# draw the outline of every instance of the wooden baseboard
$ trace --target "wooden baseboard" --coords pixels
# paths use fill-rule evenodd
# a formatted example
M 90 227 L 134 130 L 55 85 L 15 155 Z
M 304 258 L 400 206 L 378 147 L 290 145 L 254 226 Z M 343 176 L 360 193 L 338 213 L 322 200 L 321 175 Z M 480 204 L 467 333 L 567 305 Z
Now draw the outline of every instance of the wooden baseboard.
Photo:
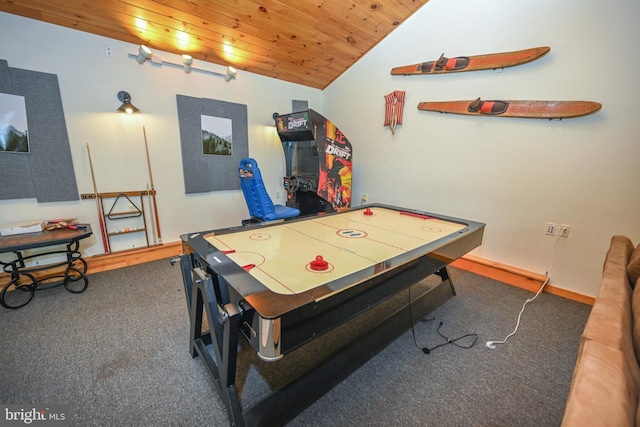
M 117 252 L 115 253 L 93 256 L 85 258 L 88 265 L 87 273 L 96 273 L 143 263 L 177 256 L 182 254 L 182 246 L 181 242 L 172 242 L 145 248 Z
M 546 276 L 513 267 L 495 262 L 471 255 L 466 255 L 451 264 L 452 266 L 486 277 L 514 286 L 522 288 L 533 292 L 537 292 L 542 284 L 546 280 Z M 589 305 L 593 305 L 595 298 L 551 285 L 548 282 L 543 291 Z

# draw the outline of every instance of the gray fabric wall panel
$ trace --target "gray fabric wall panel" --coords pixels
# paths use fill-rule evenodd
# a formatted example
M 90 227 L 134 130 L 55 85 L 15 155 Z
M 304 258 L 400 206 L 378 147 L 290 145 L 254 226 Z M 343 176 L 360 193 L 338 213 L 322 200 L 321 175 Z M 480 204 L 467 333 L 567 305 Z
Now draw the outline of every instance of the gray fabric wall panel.
M 202 109 L 202 99 L 177 95 L 177 107 L 180 133 L 185 193 L 198 193 L 210 191 L 209 172 L 209 168 L 205 158 L 201 152 L 201 143 L 197 143 L 202 139 L 200 120 L 201 122 L 200 113 Z
M 11 87 L 11 82 L 10 77 L 8 73 L 8 62 L 5 60 L 0 60 L 0 92 L 5 93 L 10 93 Z
M 57 77 L 57 75 L 11 68 L 10 72 L 15 94 L 24 96 L 26 105 L 32 152 L 30 166 L 35 195 L 39 202 L 51 202 L 75 200 L 79 199 L 76 180 L 72 162 L 70 148 Z
M 7 61 L 0 61 L 0 92 L 17 95 L 24 97 L 27 116 L 30 150 L 30 154 L 21 154 L 0 152 L 0 199 L 37 198 L 38 202 L 52 202 L 78 200 L 79 196 L 74 172 L 57 75 L 7 67 Z
M 185 194 L 229 190 L 237 190 L 241 189 L 238 174 L 238 168 L 241 158 L 248 157 L 248 142 L 247 109 L 246 105 L 208 99 L 176 95 L 181 144 L 185 190 Z M 203 155 L 201 115 L 231 119 L 233 143 L 232 156 Z
M 0 152 L 0 199 L 6 199 L 35 198 L 33 187 L 29 163 L 30 155 L 13 153 Z M 4 60 L 0 60 L 0 93 L 13 94 L 13 89 L 9 72 L 8 62 Z

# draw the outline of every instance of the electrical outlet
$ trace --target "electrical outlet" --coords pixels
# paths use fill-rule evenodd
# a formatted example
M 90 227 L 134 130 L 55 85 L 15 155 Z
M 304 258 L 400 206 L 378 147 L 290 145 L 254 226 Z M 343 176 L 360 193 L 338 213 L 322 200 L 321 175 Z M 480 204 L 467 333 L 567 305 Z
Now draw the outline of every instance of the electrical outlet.
M 560 232 L 559 236 L 564 238 L 568 238 L 569 236 L 570 231 L 571 227 L 570 225 L 561 224 L 560 227 Z
M 366 193 L 362 195 L 362 201 L 363 203 L 367 201 L 368 200 L 368 196 Z
M 556 235 L 556 231 L 557 225 L 556 223 L 547 223 L 546 228 L 545 234 L 547 235 L 554 236 Z
M 114 57 L 114 54 L 112 46 L 109 44 L 105 44 L 104 47 L 104 53 L 106 57 Z

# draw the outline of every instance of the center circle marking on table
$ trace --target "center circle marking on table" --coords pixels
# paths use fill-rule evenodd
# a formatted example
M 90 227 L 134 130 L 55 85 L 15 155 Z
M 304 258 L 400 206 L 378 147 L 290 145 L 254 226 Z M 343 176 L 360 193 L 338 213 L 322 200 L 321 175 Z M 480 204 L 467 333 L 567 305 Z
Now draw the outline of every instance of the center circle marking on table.
M 252 240 L 267 240 L 271 238 L 272 237 L 270 234 L 264 233 L 256 233 L 251 235 L 248 237 Z
M 346 238 L 364 238 L 368 236 L 368 235 L 365 231 L 356 229 L 339 229 L 336 233 L 338 236 Z
M 440 232 L 442 231 L 440 228 L 431 226 L 424 226 L 426 227 L 422 227 L 420 228 L 424 231 L 431 232 Z

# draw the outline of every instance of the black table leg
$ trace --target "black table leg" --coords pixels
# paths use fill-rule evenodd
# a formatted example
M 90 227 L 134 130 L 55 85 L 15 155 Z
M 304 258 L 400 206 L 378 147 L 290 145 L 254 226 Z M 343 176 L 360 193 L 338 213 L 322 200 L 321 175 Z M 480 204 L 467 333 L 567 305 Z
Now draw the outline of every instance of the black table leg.
M 435 274 L 439 276 L 442 280 L 442 282 L 446 282 L 450 286 L 451 290 L 453 293 L 453 295 L 457 295 L 456 294 L 455 288 L 453 282 L 450 277 L 448 271 L 447 266 L 445 266 L 438 270 L 437 270 Z
M 235 382 L 236 374 L 238 341 L 240 328 L 241 313 L 237 307 L 228 303 L 224 304 L 217 300 L 219 293 L 214 288 L 214 279 L 199 268 L 193 268 L 195 279 L 192 290 L 190 317 L 191 326 L 190 351 L 193 357 L 199 356 L 203 361 L 208 372 L 214 381 L 228 412 L 232 426 L 244 426 L 242 409 Z M 205 315 L 210 329 L 203 332 L 203 315 Z

